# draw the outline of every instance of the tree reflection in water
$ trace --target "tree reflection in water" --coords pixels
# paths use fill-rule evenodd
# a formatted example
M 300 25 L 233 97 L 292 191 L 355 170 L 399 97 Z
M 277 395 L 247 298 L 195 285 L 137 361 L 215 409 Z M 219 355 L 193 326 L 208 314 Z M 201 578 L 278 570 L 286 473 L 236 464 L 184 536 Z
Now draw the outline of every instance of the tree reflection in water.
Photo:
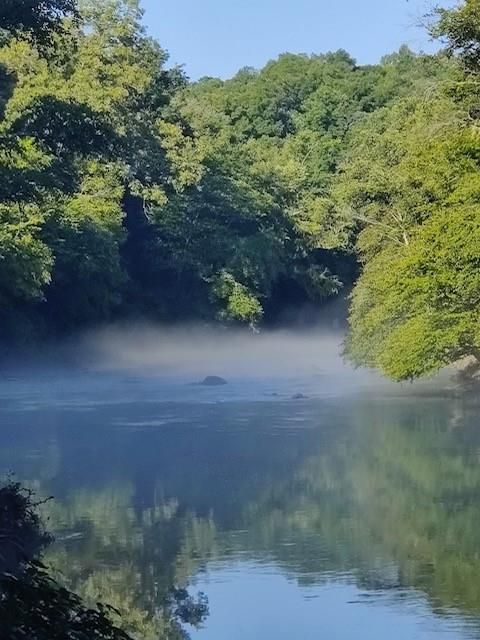
M 268 558 L 290 577 L 307 586 L 335 580 L 353 582 L 361 589 L 401 596 L 409 588 L 424 593 L 437 613 L 450 615 L 453 611 L 469 617 L 480 615 L 480 601 L 478 532 L 480 528 L 480 434 L 477 427 L 478 403 L 470 399 L 402 395 L 382 398 L 363 397 L 340 403 L 312 401 L 299 406 L 280 402 L 246 407 L 231 405 L 199 408 L 176 429 L 123 431 L 106 424 L 69 434 L 56 429 L 56 475 L 36 482 L 46 491 L 58 489 L 59 499 L 48 503 L 43 510 L 58 538 L 46 559 L 87 602 L 105 601 L 120 611 L 127 632 L 146 639 L 173 632 L 169 612 L 193 615 L 189 622 L 200 623 L 195 607 L 175 609 L 172 589 L 187 589 L 190 580 L 215 559 Z M 95 439 L 88 438 L 95 427 Z

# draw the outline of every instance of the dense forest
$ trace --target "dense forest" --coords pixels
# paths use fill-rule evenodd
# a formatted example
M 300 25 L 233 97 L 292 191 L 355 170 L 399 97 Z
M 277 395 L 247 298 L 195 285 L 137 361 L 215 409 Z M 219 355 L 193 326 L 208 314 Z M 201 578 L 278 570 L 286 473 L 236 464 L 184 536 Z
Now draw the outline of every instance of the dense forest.
M 228 81 L 207 77 L 191 84 L 181 69 L 168 67 L 168 54 L 146 33 L 138 0 L 3 0 L 0 13 L 0 339 L 20 342 L 65 334 L 111 320 L 134 317 L 171 322 L 194 320 L 257 325 L 272 323 L 284 309 L 347 295 L 353 286 L 346 352 L 356 364 L 376 367 L 395 380 L 412 379 L 467 357 L 480 363 L 480 0 L 466 0 L 452 10 L 438 9 L 431 18 L 431 32 L 444 46 L 438 55 L 415 54 L 405 47 L 372 66 L 360 66 L 344 51 L 314 55 L 283 54 L 260 70 L 245 68 Z

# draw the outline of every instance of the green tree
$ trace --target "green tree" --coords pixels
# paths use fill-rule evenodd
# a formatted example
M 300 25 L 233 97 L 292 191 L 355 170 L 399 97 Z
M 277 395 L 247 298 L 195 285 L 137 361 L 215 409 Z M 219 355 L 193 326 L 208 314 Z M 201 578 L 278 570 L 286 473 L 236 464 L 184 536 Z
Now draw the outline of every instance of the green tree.
M 434 15 L 435 19 L 431 29 L 433 35 L 443 40 L 448 51 L 452 54 L 458 54 L 468 70 L 476 72 L 480 71 L 480 5 L 478 0 L 465 0 L 453 9 L 437 8 Z
M 452 204 L 438 211 L 414 231 L 409 246 L 385 249 L 368 262 L 353 294 L 351 314 L 352 330 L 347 343 L 348 352 L 357 363 L 380 367 L 384 373 L 397 380 L 411 379 L 436 372 L 443 367 L 467 357 L 474 357 L 480 364 L 480 338 L 478 309 L 480 300 L 480 259 L 478 249 L 478 240 L 480 236 L 480 217 L 477 204 Z
M 0 291 L 16 281 L 12 273 L 23 273 L 25 282 L 5 304 L 5 313 L 14 318 L 22 307 L 39 313 L 51 328 L 68 330 L 83 323 L 107 319 L 119 305 L 126 281 L 121 253 L 124 236 L 124 195 L 128 188 L 145 202 L 164 202 L 165 192 L 174 177 L 169 167 L 160 114 L 168 103 L 170 94 L 182 79 L 178 71 L 166 72 L 163 68 L 166 56 L 159 46 L 144 35 L 138 2 L 106 1 L 99 3 L 81 3 L 82 18 L 75 21 L 64 21 L 62 33 L 52 35 L 53 41 L 46 57 L 30 42 L 13 38 L 0 49 L 0 62 L 14 81 L 9 84 L 2 125 L 5 154 L 3 189 L 4 219 L 9 218 L 9 225 L 4 227 L 3 242 L 5 257 L 0 282 Z M 19 259 L 9 260 L 13 240 L 7 242 L 7 233 L 14 233 Z M 32 253 L 31 270 L 25 267 L 31 258 L 20 259 L 20 248 Z M 26 237 L 18 240 L 24 229 Z M 18 207 L 19 197 L 25 204 Z
M 377 367 L 397 381 L 431 374 L 466 357 L 477 364 L 468 370 L 474 374 L 478 367 L 478 303 L 480 299 L 477 249 L 480 218 L 478 211 L 478 126 L 473 106 L 476 92 L 475 85 L 452 64 L 450 74 L 434 89 L 416 96 L 402 99 L 375 113 L 355 128 L 350 137 L 351 147 L 333 189 L 337 221 L 345 231 L 346 241 L 354 243 L 364 265 L 363 272 L 354 289 L 350 319 L 351 332 L 347 342 L 347 352 L 357 364 Z
M 31 38 L 38 44 L 45 45 L 51 43 L 54 33 L 62 29 L 62 21 L 67 17 L 77 17 L 77 0 L 4 0 L 0 8 L 0 33 L 4 31 L 11 35 Z

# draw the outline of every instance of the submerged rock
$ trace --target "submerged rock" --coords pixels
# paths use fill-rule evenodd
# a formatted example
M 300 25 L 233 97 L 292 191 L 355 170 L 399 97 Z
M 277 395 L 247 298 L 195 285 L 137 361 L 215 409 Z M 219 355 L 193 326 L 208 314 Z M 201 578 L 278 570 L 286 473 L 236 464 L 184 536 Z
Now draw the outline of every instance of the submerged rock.
M 207 376 L 199 384 L 203 386 L 223 386 L 228 384 L 228 383 L 224 378 L 217 376 Z

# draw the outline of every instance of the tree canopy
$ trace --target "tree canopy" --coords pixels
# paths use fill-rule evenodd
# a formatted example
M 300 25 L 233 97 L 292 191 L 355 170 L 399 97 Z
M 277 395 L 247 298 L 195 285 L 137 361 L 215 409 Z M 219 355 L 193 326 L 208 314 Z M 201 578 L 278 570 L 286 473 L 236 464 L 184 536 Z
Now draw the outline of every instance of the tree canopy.
M 376 65 L 361 66 L 345 50 L 317 55 L 284 54 L 261 69 L 244 68 L 234 78 L 224 81 L 210 77 L 191 84 L 180 68 L 168 66 L 168 54 L 147 35 L 137 0 L 70 1 L 3 3 L 0 24 L 0 327 L 3 338 L 58 335 L 112 319 L 142 316 L 163 321 L 198 319 L 251 325 L 272 322 L 286 307 L 313 304 L 344 293 L 354 286 L 348 352 L 357 363 L 379 367 L 399 380 L 433 372 L 459 356 L 474 356 L 479 345 L 475 307 L 476 264 L 468 234 L 475 231 L 478 175 L 478 2 L 463 2 L 455 10 L 439 10 L 432 32 L 445 41 L 446 49 L 436 55 L 415 54 L 405 46 Z M 468 302 L 462 303 L 462 288 L 441 282 L 455 276 L 443 255 L 450 243 L 449 233 L 456 234 L 464 219 L 465 238 L 451 237 L 452 246 L 459 248 L 461 282 L 469 283 Z M 404 311 L 389 300 L 414 296 L 414 304 Z M 450 338 L 435 341 L 433 327 L 442 327 Z M 443 236 L 434 243 L 435 253 L 425 253 L 434 232 Z M 423 289 L 418 286 L 417 271 L 429 272 Z M 449 288 L 442 303 L 435 287 Z

